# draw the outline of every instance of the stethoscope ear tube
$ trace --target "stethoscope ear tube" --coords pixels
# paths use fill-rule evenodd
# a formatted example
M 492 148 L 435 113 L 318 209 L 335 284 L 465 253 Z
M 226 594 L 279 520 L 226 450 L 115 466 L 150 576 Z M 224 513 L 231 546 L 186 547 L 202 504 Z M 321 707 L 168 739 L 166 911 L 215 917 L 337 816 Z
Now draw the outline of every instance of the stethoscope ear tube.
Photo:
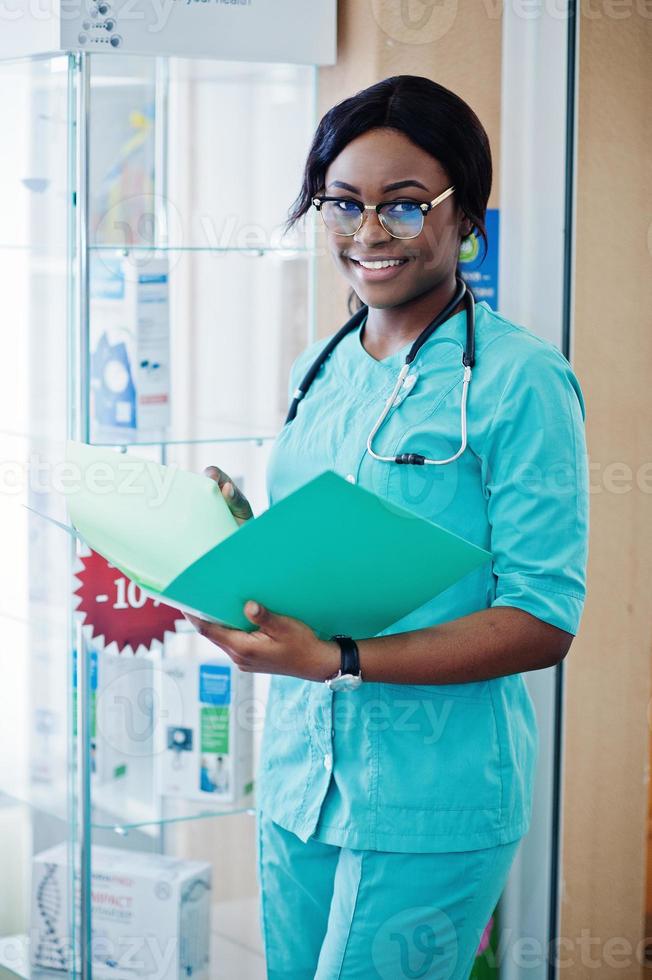
M 307 392 L 321 367 L 343 337 L 359 326 L 368 312 L 368 307 L 365 305 L 351 317 L 331 339 L 323 349 L 293 393 L 293 397 L 284 425 L 295 418 L 298 405 Z
M 443 308 L 435 318 L 422 332 L 417 338 L 411 348 L 404 363 L 411 364 L 419 350 L 432 334 L 452 313 L 452 312 L 462 299 L 470 296 L 470 292 L 467 287 L 465 282 L 460 276 L 456 276 L 456 280 L 458 284 L 455 294 L 448 304 Z M 468 346 L 469 308 L 467 299 L 467 350 Z
M 367 439 L 367 450 L 372 457 L 383 462 L 418 465 L 440 465 L 453 462 L 465 451 L 467 443 L 467 426 L 466 409 L 468 390 L 475 361 L 475 303 L 473 295 L 460 275 L 455 275 L 458 287 L 452 299 L 422 332 L 411 347 L 399 374 L 394 388 Z M 385 420 L 408 373 L 411 364 L 421 347 L 432 334 L 449 316 L 463 298 L 465 302 L 466 312 L 466 342 L 462 358 L 464 371 L 460 413 L 461 443 L 457 453 L 446 459 L 436 460 L 417 453 L 404 453 L 389 457 L 379 455 L 372 449 L 372 441 Z M 304 398 L 321 367 L 343 337 L 359 326 L 367 314 L 368 306 L 362 306 L 331 339 L 321 352 L 295 390 L 285 423 L 286 424 L 295 418 L 299 402 Z
M 463 354 L 463 363 L 465 367 L 472 368 L 475 363 L 475 303 L 474 298 L 468 286 L 465 295 L 467 317 L 466 322 L 466 343 L 465 350 Z

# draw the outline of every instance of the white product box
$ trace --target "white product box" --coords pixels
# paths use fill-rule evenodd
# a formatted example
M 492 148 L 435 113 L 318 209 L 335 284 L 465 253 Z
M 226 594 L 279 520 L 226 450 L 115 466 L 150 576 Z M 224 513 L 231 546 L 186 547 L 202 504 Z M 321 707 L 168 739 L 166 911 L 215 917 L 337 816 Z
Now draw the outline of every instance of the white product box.
M 164 795 L 228 803 L 236 802 L 253 791 L 253 674 L 239 671 L 227 654 L 215 647 L 215 653 L 167 657 L 162 660 L 161 715 L 165 720 L 160 733 L 163 743 L 158 758 L 160 762 L 160 792 Z
M 168 261 L 166 257 L 148 259 L 135 266 L 126 259 L 96 258 L 91 266 L 90 350 L 91 402 L 91 421 L 95 436 L 125 432 L 160 430 L 170 422 L 170 339 Z
M 154 792 L 152 757 L 154 750 L 154 663 L 149 657 L 120 654 L 100 650 L 92 651 L 91 670 L 92 723 L 91 754 L 91 766 L 96 795 L 95 802 L 101 804 L 103 799 L 100 786 L 108 790 L 120 788 L 120 797 L 150 803 Z
M 209 978 L 211 867 L 207 862 L 181 860 L 167 856 L 98 846 L 92 846 L 92 954 L 93 976 L 97 978 L 164 980 L 177 980 L 181 977 Z M 72 970 L 71 931 L 68 919 L 68 846 L 63 843 L 34 856 L 32 883 L 32 927 L 30 937 L 31 966 L 66 971 Z M 79 902 L 79 880 L 75 874 L 77 897 Z
M 152 757 L 154 750 L 154 662 L 148 657 L 119 654 L 96 648 L 89 651 L 91 728 L 90 753 L 92 781 L 97 803 L 117 800 L 110 790 L 120 787 L 120 796 L 150 803 L 154 791 Z M 77 653 L 74 649 L 73 689 L 76 702 L 77 694 Z M 108 794 L 102 795 L 102 787 L 106 787 Z

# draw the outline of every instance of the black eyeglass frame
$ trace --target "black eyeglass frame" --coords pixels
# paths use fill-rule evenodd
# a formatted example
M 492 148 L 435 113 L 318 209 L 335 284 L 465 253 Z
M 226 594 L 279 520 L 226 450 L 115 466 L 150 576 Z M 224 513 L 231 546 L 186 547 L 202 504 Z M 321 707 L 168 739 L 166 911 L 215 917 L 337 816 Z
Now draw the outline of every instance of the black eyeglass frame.
M 311 199 L 311 203 L 322 215 L 322 219 L 326 228 L 333 233 L 341 237 L 352 237 L 359 231 L 363 224 L 365 212 L 371 210 L 375 211 L 382 226 L 392 237 L 408 240 L 421 234 L 426 214 L 454 192 L 454 185 L 452 185 L 431 201 L 419 203 L 409 199 L 397 199 L 390 201 L 380 202 L 376 204 L 365 204 L 357 199 L 338 196 L 316 196 Z M 384 223 L 381 209 L 401 203 L 417 204 L 422 216 L 420 230 L 413 235 L 405 236 L 395 235 Z M 328 201 L 343 202 L 355 205 L 359 209 L 360 219 L 357 228 L 350 233 L 337 232 L 328 227 L 321 211 L 322 205 Z

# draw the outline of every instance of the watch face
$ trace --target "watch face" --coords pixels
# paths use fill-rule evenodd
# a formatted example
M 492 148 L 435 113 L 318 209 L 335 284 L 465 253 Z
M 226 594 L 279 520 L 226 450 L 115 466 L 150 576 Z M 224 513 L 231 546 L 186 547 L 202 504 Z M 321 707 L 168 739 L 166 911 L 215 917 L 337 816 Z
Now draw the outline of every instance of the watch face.
M 331 680 L 330 685 L 332 690 L 352 690 L 357 688 L 361 684 L 362 680 L 360 675 L 344 674 Z

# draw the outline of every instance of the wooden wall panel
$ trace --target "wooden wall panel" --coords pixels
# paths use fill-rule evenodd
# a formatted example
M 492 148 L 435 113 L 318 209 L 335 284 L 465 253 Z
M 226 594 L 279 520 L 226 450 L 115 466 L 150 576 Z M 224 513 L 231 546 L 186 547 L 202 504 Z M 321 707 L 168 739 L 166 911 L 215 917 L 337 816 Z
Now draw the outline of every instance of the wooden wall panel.
M 652 172 L 652 19 L 642 15 L 644 4 L 618 5 L 618 17 L 608 16 L 608 5 L 595 4 L 580 21 L 574 363 L 588 403 L 587 434 L 592 471 L 591 524 L 588 596 L 583 624 L 567 660 L 564 801 L 562 935 L 574 943 L 573 966 L 561 975 L 576 978 L 639 978 L 641 971 L 633 953 L 644 932 L 650 670 L 652 647 L 652 298 L 650 237 L 652 214 L 649 177 Z M 597 966 L 583 965 L 578 941 L 583 933 L 600 941 L 591 950 Z

